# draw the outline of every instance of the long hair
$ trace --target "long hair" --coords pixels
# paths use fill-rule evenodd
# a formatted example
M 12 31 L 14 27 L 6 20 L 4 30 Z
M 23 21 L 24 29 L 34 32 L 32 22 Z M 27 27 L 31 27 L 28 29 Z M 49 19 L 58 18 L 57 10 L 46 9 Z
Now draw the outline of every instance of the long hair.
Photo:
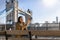
M 22 18 L 22 16 L 21 16 L 19 17 L 18 18 L 18 22 L 20 22 L 20 18 Z

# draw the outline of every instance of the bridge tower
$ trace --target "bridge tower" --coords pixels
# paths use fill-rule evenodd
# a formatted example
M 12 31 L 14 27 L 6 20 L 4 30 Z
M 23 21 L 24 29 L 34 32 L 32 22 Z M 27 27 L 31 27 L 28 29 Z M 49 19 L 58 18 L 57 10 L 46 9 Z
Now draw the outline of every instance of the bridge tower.
M 6 0 L 6 12 L 10 11 L 9 10 L 13 9 L 12 12 L 11 11 L 8 15 L 7 13 L 6 20 L 7 18 L 6 23 L 9 24 L 12 22 L 17 22 L 18 12 L 18 1 L 16 0 Z
M 13 24 L 17 22 L 18 14 L 18 0 L 6 0 L 6 12 L 8 12 L 6 15 L 6 24 Z M 11 12 L 9 12 L 10 10 Z M 12 10 L 13 11 L 11 11 L 11 10 Z

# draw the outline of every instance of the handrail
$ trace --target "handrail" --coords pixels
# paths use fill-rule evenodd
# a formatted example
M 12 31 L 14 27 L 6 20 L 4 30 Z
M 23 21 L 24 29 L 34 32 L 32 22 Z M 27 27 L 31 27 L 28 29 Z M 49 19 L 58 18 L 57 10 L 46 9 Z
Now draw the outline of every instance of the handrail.
M 8 30 L 6 31 L 0 31 L 0 35 L 5 35 L 6 39 L 7 40 L 8 40 L 8 36 L 6 35 L 29 35 L 29 38 L 27 39 L 32 40 L 46 40 L 44 39 L 32 39 L 32 35 L 37 36 L 50 37 L 60 37 L 60 30 L 52 30 L 54 31 L 48 30 L 26 30 L 22 31 L 18 30 Z M 52 39 L 45 39 L 48 40 L 52 40 Z M 54 38 L 53 40 L 56 40 Z M 17 39 L 18 39 L 18 38 L 17 37 Z

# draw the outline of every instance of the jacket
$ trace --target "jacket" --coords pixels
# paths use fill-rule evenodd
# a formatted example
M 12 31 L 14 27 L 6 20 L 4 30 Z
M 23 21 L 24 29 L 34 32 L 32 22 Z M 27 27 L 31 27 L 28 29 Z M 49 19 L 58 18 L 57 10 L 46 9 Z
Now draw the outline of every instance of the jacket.
M 23 22 L 22 24 L 18 22 L 16 24 L 16 30 L 27 30 L 27 24 L 26 24 Z

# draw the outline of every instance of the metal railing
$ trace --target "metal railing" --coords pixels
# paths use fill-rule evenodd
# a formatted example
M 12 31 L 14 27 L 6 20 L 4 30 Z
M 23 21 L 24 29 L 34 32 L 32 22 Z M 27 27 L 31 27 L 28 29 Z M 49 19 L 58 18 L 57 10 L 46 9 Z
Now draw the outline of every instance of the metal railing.
M 4 40 L 60 40 L 60 30 L 58 31 L 52 30 L 54 31 L 48 30 L 23 30 L 25 31 L 17 30 L 8 30 L 4 31 L 0 31 L 0 34 L 1 38 L 0 36 L 1 40 L 3 40 L 4 37 Z M 21 37 L 16 37 L 17 35 Z M 35 38 L 31 38 L 34 36 L 35 36 Z M 25 34 L 26 37 L 24 37 Z M 4 36 L 1 36 L 2 35 Z M 26 36 L 27 35 L 29 36 Z

